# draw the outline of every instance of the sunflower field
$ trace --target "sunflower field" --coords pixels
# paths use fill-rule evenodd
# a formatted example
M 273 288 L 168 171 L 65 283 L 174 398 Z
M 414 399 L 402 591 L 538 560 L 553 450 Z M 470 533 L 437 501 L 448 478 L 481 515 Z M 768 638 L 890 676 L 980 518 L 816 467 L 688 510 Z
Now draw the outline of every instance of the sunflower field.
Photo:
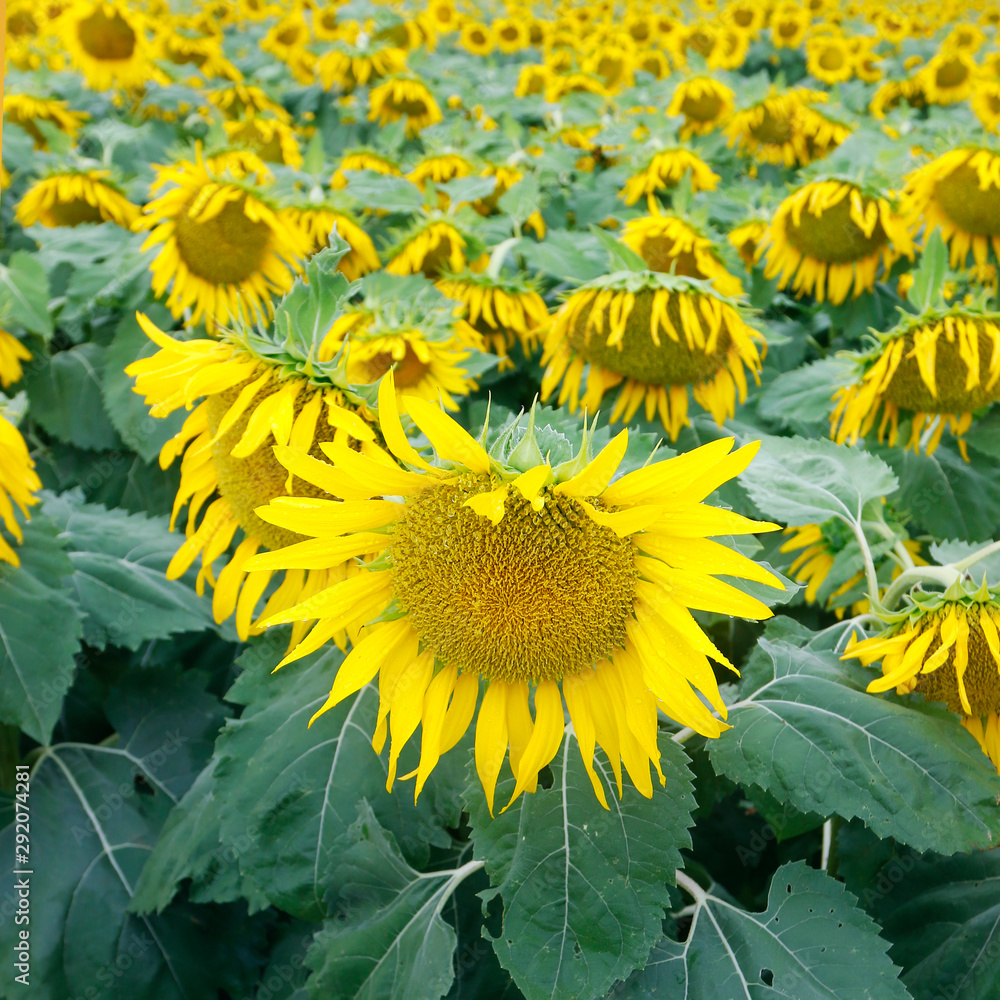
M 1000 475 L 1000 8 L 994 0 L 332 0 L 6 0 L 0 223 L 0 995 L 1 1000 L 999 1000 L 1000 992 Z

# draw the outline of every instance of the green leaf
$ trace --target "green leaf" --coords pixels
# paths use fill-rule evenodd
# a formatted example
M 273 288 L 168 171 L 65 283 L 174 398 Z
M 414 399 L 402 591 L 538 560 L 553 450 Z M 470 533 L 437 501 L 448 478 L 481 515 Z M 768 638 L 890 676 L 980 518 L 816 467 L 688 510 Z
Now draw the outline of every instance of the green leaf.
M 1000 857 L 995 850 L 948 858 L 932 855 L 921 857 L 906 855 L 890 863 L 872 885 L 875 916 L 882 922 L 886 936 L 892 940 L 891 958 L 904 968 L 903 980 L 916 1000 L 979 1000 L 1000 995 Z
M 10 318 L 30 332 L 38 334 L 47 339 L 53 335 L 54 327 L 49 311 L 50 291 L 48 277 L 43 266 L 32 254 L 22 250 L 14 253 L 10 258 L 8 266 L 0 266 L 0 316 Z
M 103 408 L 102 374 L 105 368 L 105 347 L 95 343 L 84 343 L 53 355 L 47 365 L 33 366 L 26 376 L 25 385 L 30 403 L 32 419 L 57 438 L 82 448 L 93 450 L 121 448 L 121 441 Z
M 377 690 L 371 685 L 308 725 L 309 719 L 324 703 L 344 654 L 333 648 L 269 673 L 283 655 L 287 634 L 270 634 L 246 651 L 238 662 L 246 669 L 226 698 L 247 705 L 238 721 L 229 722 L 217 744 L 216 793 L 222 805 L 221 842 L 239 855 L 239 871 L 273 904 L 303 919 L 321 919 L 328 914 L 324 898 L 334 885 L 334 871 L 340 859 L 338 840 L 357 817 L 357 803 L 366 798 L 381 824 L 393 834 L 409 862 L 419 869 L 427 862 L 430 846 L 448 847 L 452 841 L 445 828 L 459 825 L 458 791 L 443 762 L 414 806 L 411 787 L 404 784 L 391 794 L 386 791 L 386 754 L 376 755 L 371 746 L 378 700 Z M 413 756 L 404 753 L 399 773 L 406 773 L 415 763 Z
M 192 773 L 200 767 L 221 714 L 217 698 L 207 699 L 190 678 L 175 675 L 173 688 L 166 681 L 135 692 L 111 708 L 122 728 L 119 745 L 60 744 L 43 751 L 31 772 L 31 853 L 36 862 L 31 880 L 31 996 L 44 1000 L 65 1000 L 97 987 L 103 1000 L 127 1000 L 139 996 L 173 1000 L 216 1000 L 223 990 L 234 996 L 245 996 L 257 971 L 250 931 L 239 908 L 177 907 L 160 917 L 135 917 L 126 912 L 133 888 L 165 818 Z M 0 946 L 10 954 L 15 927 L 11 920 L 0 922 Z M 12 962 L 0 965 L 0 989 L 14 995 Z M 13 877 L 6 865 L 0 879 L 2 897 L 12 892 Z M 12 857 L 13 827 L 0 834 L 5 856 Z M 224 949 L 228 961 L 218 962 L 216 949 Z
M 568 280 L 573 283 L 581 283 L 607 273 L 607 259 L 596 237 L 589 234 L 557 230 L 548 234 L 542 242 L 525 241 L 520 244 L 518 249 L 529 269 L 540 271 L 562 280 Z
M 658 1000 L 763 1000 L 771 996 L 810 1000 L 908 1000 L 909 994 L 898 978 L 899 972 L 885 953 L 889 943 L 879 935 L 879 928 L 842 885 L 825 874 L 798 862 L 781 866 L 772 877 L 766 910 L 760 913 L 748 912 L 724 892 L 716 888 L 697 895 L 689 933 L 683 942 L 666 938 L 654 949 L 646 967 L 615 992 L 616 1000 L 654 996 Z
M 61 710 L 63 699 L 73 680 L 82 631 L 80 612 L 62 589 L 61 577 L 73 570 L 54 525 L 43 517 L 37 517 L 24 527 L 24 542 L 17 549 L 22 565 L 16 568 L 5 563 L 0 564 L 0 665 L 0 721 L 16 725 L 41 744 L 48 743 Z
M 994 407 L 983 416 L 976 420 L 964 436 L 966 443 L 975 450 L 993 459 L 1000 459 L 1000 408 Z
M 441 919 L 441 910 L 460 883 L 483 865 L 475 860 L 455 869 L 421 873 L 407 864 L 393 838 L 379 824 L 369 805 L 362 801 L 356 822 L 345 832 L 336 880 L 341 887 L 336 899 L 333 919 L 326 921 L 306 959 L 314 973 L 305 984 L 311 997 L 329 1000 L 439 1000 L 449 989 L 454 978 L 455 929 Z
M 945 853 L 994 846 L 1000 836 L 1000 815 L 996 807 L 1000 778 L 973 738 L 961 728 L 956 717 L 939 706 L 868 694 L 864 689 L 875 673 L 840 660 L 837 652 L 764 637 L 746 664 L 740 687 L 741 700 L 731 708 L 728 720 L 733 728 L 706 745 L 715 770 L 741 785 L 758 784 L 780 801 L 823 816 L 859 817 L 880 837 L 892 837 L 919 850 L 933 849 Z
M 649 270 L 648 265 L 642 257 L 625 244 L 620 241 L 599 226 L 592 224 L 589 229 L 610 256 L 610 266 L 609 270 L 613 272 L 622 270 L 640 272 Z
M 851 381 L 856 366 L 845 358 L 830 357 L 778 375 L 756 398 L 758 413 L 767 420 L 773 420 L 783 427 L 800 428 L 804 425 L 821 425 L 827 422 L 833 408 L 832 397 L 837 388 Z
M 403 177 L 384 175 L 368 170 L 360 171 L 345 171 L 344 175 L 348 182 L 347 191 L 353 199 L 365 206 L 377 207 L 381 210 L 392 213 L 417 213 L 423 205 L 423 193 L 415 184 Z
M 766 515 L 792 525 L 826 522 L 832 515 L 854 523 L 860 522 L 865 505 L 870 501 L 895 492 L 898 484 L 891 470 L 883 461 L 861 449 L 836 444 L 830 441 L 764 436 L 760 451 L 739 481 L 757 506 Z
M 198 596 L 185 580 L 168 580 L 164 573 L 180 542 L 168 529 L 167 517 L 148 517 L 83 502 L 77 493 L 47 498 L 42 510 L 56 524 L 66 544 L 73 571 L 70 584 L 83 614 L 83 641 L 100 650 L 109 644 L 135 650 L 148 639 L 164 638 L 178 631 L 196 631 L 213 626 L 209 600 Z
M 680 849 L 691 846 L 688 831 L 695 802 L 687 759 L 680 747 L 662 734 L 659 742 L 667 788 L 654 787 L 652 799 L 645 799 L 626 778 L 621 800 L 608 761 L 599 752 L 593 763 L 611 809 L 602 809 L 586 774 L 574 735 L 570 731 L 551 766 L 552 785 L 520 798 L 513 807 L 491 819 L 480 787 L 476 781 L 470 808 L 476 858 L 482 860 L 505 905 L 502 931 L 493 943 L 500 962 L 528 1000 L 558 996 L 596 997 L 644 963 L 653 943 L 660 938 L 664 907 L 669 903 L 667 884 L 681 863 Z M 497 801 L 504 804 L 514 788 L 513 775 L 497 782 Z
M 541 207 L 541 191 L 538 179 L 534 174 L 529 173 L 507 190 L 498 200 L 496 207 L 518 225 L 523 225 L 528 218 Z
M 931 307 L 944 306 L 944 284 L 948 271 L 948 249 L 939 231 L 935 230 L 925 242 L 918 267 L 912 271 L 913 283 L 907 293 L 908 300 L 920 314 Z
M 182 407 L 164 419 L 152 417 L 142 397 L 134 391 L 135 381 L 124 373 L 125 367 L 139 359 L 151 356 L 159 349 L 143 332 L 132 312 L 123 316 L 116 329 L 114 339 L 105 351 L 102 378 L 102 389 L 105 408 L 112 425 L 127 446 L 134 451 L 147 463 L 153 462 L 158 456 L 163 445 L 180 430 L 188 414 Z M 172 324 L 170 313 L 156 302 L 143 311 L 155 325 L 168 330 Z
M 494 192 L 496 185 L 496 177 L 469 176 L 455 179 L 446 183 L 436 185 L 439 190 L 448 196 L 452 205 L 457 206 L 470 203 L 487 197 Z

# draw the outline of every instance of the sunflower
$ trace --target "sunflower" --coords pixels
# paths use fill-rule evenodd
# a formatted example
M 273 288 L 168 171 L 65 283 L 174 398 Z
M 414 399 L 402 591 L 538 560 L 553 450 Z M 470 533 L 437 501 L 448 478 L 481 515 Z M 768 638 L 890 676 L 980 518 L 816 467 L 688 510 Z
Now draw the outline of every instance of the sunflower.
M 495 40 L 497 49 L 504 54 L 512 54 L 526 48 L 530 45 L 530 32 L 528 24 L 520 17 L 509 17 L 496 19 L 492 25 L 492 33 Z
M 46 123 L 74 139 L 82 124 L 90 117 L 87 113 L 70 111 L 65 101 L 35 97 L 25 94 L 14 94 L 6 93 L 3 98 L 3 116 L 8 122 L 24 129 L 33 138 L 35 150 L 48 150 L 48 140 L 39 127 L 40 122 Z
M 514 93 L 514 97 L 522 97 L 532 95 L 544 94 L 550 85 L 553 75 L 551 68 L 544 64 L 533 64 L 529 63 L 521 67 Z
M 176 17 L 166 30 L 161 32 L 157 39 L 156 56 L 178 66 L 193 66 L 207 79 L 222 77 L 238 83 L 242 78 L 242 74 L 222 53 L 222 35 L 214 31 L 204 31 L 189 18 Z
M 985 577 L 981 587 L 971 592 L 960 586 L 962 594 L 921 594 L 910 597 L 914 604 L 882 633 L 858 642 L 853 634 L 842 659 L 857 658 L 865 667 L 881 659 L 882 676 L 868 684 L 868 692 L 879 693 L 894 689 L 899 694 L 920 693 L 929 701 L 942 703 L 961 717 L 963 726 L 976 738 L 984 752 L 1000 771 L 1000 641 L 998 635 L 1000 608 L 996 593 L 986 586 Z
M 112 222 L 124 228 L 130 228 L 140 212 L 109 179 L 110 171 L 104 170 L 74 171 L 70 170 L 49 175 L 35 182 L 26 192 L 17 206 L 14 216 L 20 225 L 29 226 L 37 223 L 49 227 L 75 226 L 84 223 Z
M 691 224 L 676 216 L 658 214 L 632 219 L 627 224 L 621 238 L 622 242 L 640 256 L 651 270 L 708 281 L 723 295 L 737 297 L 744 293 L 740 279 L 728 272 L 712 241 L 703 235 Z
M 647 421 L 658 415 L 673 441 L 688 422 L 688 385 L 696 401 L 710 412 L 719 425 L 734 414 L 736 399 L 746 400 L 746 366 L 757 381 L 764 344 L 762 336 L 745 323 L 734 303 L 722 298 L 705 283 L 652 271 L 620 272 L 587 282 L 571 295 L 555 315 L 544 343 L 542 363 L 547 365 L 542 382 L 541 400 L 547 400 L 561 382 L 559 406 L 568 400 L 571 413 L 581 404 L 587 413 L 596 413 L 606 392 L 622 385 L 610 419 L 630 421 L 644 401 Z M 589 364 L 585 394 L 580 397 L 584 371 Z
M 495 41 L 491 28 L 477 21 L 468 20 L 462 26 L 458 42 L 459 45 L 472 55 L 485 56 L 492 52 L 495 45 Z
M 152 49 L 147 37 L 147 24 L 144 16 L 122 0 L 78 0 L 58 18 L 59 35 L 73 64 L 85 77 L 89 86 L 95 90 L 140 88 L 145 85 L 154 74 L 155 67 L 151 61 Z
M 392 76 L 371 90 L 369 96 L 370 108 L 368 116 L 369 121 L 377 121 L 381 127 L 405 117 L 407 137 L 414 137 L 427 127 L 441 121 L 443 117 L 439 106 L 433 95 L 424 83 L 415 77 Z
M 472 203 L 472 207 L 481 215 L 486 216 L 500 214 L 499 201 L 508 190 L 524 178 L 524 173 L 516 167 L 505 164 L 487 163 L 481 171 L 481 176 L 494 178 L 496 182 L 493 192 L 487 196 Z M 546 232 L 546 224 L 540 210 L 535 210 L 524 220 L 523 227 L 532 229 L 539 239 L 544 239 Z
M 1000 398 L 1000 313 L 974 312 L 956 305 L 947 311 L 908 317 L 887 334 L 880 334 L 878 348 L 858 358 L 861 375 L 853 385 L 839 389 L 834 397 L 836 405 L 831 417 L 831 434 L 838 443 L 853 442 L 870 431 L 882 411 L 877 433 L 880 442 L 888 435 L 889 446 L 896 445 L 900 417 L 910 417 L 913 423 L 906 448 L 933 454 L 946 427 L 957 437 L 962 456 L 969 460 L 962 435 L 971 424 L 973 413 Z
M 345 153 L 337 169 L 331 177 L 330 186 L 336 190 L 341 190 L 347 187 L 348 183 L 346 172 L 368 170 L 386 176 L 402 176 L 402 172 L 397 163 L 385 155 L 370 149 L 357 149 Z
M 236 121 L 227 121 L 223 123 L 227 138 L 233 145 L 251 150 L 265 162 L 282 164 L 297 170 L 302 166 L 303 158 L 294 130 L 291 126 L 277 119 L 270 120 L 250 113 L 246 118 Z
M 703 160 L 686 149 L 678 148 L 665 150 L 654 154 L 643 168 L 628 179 L 620 195 L 627 205 L 633 205 L 644 196 L 649 197 L 676 185 L 683 175 L 688 174 L 692 191 L 715 190 L 720 179 Z
M 912 231 L 923 229 L 925 241 L 937 227 L 950 250 L 950 262 L 953 269 L 965 266 L 970 250 L 977 265 L 986 265 L 991 245 L 995 255 L 1000 256 L 1000 155 L 981 147 L 965 147 L 950 151 L 908 175 L 903 190 L 901 211 L 908 220 Z
M 442 755 L 455 745 L 474 720 L 481 679 L 487 681 L 475 734 L 476 766 L 492 812 L 496 782 L 508 751 L 516 782 L 510 802 L 537 787 L 539 774 L 564 742 L 564 699 L 596 794 L 606 807 L 606 794 L 592 766 L 595 743 L 607 749 L 621 794 L 621 761 L 641 795 L 653 795 L 649 764 L 658 769 L 657 707 L 706 736 L 718 736 L 725 727 L 695 692 L 697 688 L 722 719 L 727 714 L 707 657 L 730 665 L 691 617 L 688 606 L 761 619 L 771 614 L 765 605 L 711 575 L 726 574 L 781 586 L 770 573 L 707 536 L 774 529 L 701 503 L 711 491 L 746 468 L 757 446 L 730 453 L 731 438 L 646 468 L 608 484 L 626 451 L 625 431 L 593 459 L 586 439 L 577 460 L 553 468 L 543 457 L 532 431 L 522 431 L 521 446 L 506 458 L 488 452 L 465 430 L 424 399 L 403 397 L 403 406 L 434 447 L 440 462 L 432 465 L 408 444 L 398 416 L 391 374 L 379 386 L 381 432 L 399 465 L 367 460 L 340 446 L 328 449 L 336 469 L 321 469 L 288 452 L 288 471 L 322 482 L 338 499 L 279 499 L 259 512 L 264 519 L 314 539 L 271 560 L 285 565 L 327 549 L 332 561 L 380 540 L 384 557 L 358 576 L 266 621 L 268 625 L 320 615 L 311 633 L 284 662 L 308 654 L 341 629 L 361 626 L 357 643 L 339 669 L 320 715 L 379 675 L 380 709 L 372 744 L 377 752 L 391 734 L 387 787 L 393 787 L 401 748 L 423 722 L 415 796 Z
M 271 54 L 287 66 L 296 80 L 303 85 L 310 85 L 314 79 L 313 72 L 317 58 L 306 48 L 310 40 L 310 31 L 301 10 L 293 8 L 272 25 L 258 44 L 260 49 Z
M 253 621 L 263 598 L 265 615 L 289 607 L 351 574 L 345 561 L 293 568 L 274 579 L 273 570 L 245 571 L 244 561 L 262 549 L 274 549 L 300 541 L 303 537 L 260 520 L 253 510 L 291 488 L 307 495 L 318 495 L 309 484 L 293 480 L 274 457 L 274 449 L 291 446 L 318 458 L 321 446 L 340 439 L 365 454 L 379 438 L 368 410 L 335 385 L 333 366 L 316 362 L 315 346 L 305 342 L 303 333 L 289 324 L 279 337 L 274 329 L 249 335 L 223 330 L 218 340 L 175 340 L 139 313 L 139 324 L 160 350 L 131 364 L 125 371 L 136 378 L 135 391 L 144 396 L 153 417 L 164 417 L 184 406 L 191 411 L 181 430 L 162 447 L 160 466 L 167 469 L 182 454 L 181 477 L 172 512 L 171 530 L 184 508 L 188 507 L 185 539 L 167 567 L 167 578 L 181 577 L 200 556 L 196 587 L 203 594 L 207 582 L 213 589 L 213 613 L 220 624 L 235 614 L 236 631 L 243 639 L 259 630 Z M 242 538 L 231 557 L 227 555 L 233 538 L 242 530 Z M 305 633 L 307 622 L 295 626 L 293 643 Z M 265 598 L 265 594 L 276 581 L 281 583 Z
M 221 111 L 227 118 L 235 120 L 250 115 L 264 113 L 288 125 L 292 120 L 291 115 L 279 104 L 270 98 L 264 90 L 256 86 L 237 83 L 232 86 L 213 90 L 206 90 L 205 95 L 210 103 Z
M 874 40 L 864 36 L 856 36 L 849 39 L 848 43 L 852 56 L 854 74 L 860 79 L 867 83 L 876 83 L 882 78 L 882 70 L 878 65 L 881 57 L 874 50 Z
M 324 89 L 329 90 L 335 85 L 348 94 L 358 87 L 378 82 L 384 78 L 405 72 L 406 66 L 406 50 L 391 44 L 376 45 L 368 36 L 356 36 L 351 41 L 340 38 L 336 44 L 321 55 L 316 65 L 316 73 Z
M 896 12 L 890 4 L 875 9 L 870 21 L 884 40 L 894 45 L 898 45 L 912 34 L 912 24 L 910 18 L 901 13 Z
M 802 43 L 811 24 L 812 15 L 808 8 L 794 3 L 784 3 L 776 8 L 771 15 L 770 22 L 772 42 L 775 48 L 798 48 Z
M 807 69 L 815 78 L 831 86 L 851 79 L 855 69 L 855 60 L 851 52 L 849 40 L 838 36 L 814 36 L 806 43 Z
M 671 116 L 682 115 L 685 120 L 679 133 L 681 138 L 687 138 L 692 135 L 709 133 L 725 122 L 733 112 L 735 95 L 731 89 L 710 77 L 695 77 L 681 83 L 676 87 L 666 113 Z
M 318 4 L 313 7 L 311 23 L 314 38 L 319 41 L 336 41 L 341 37 L 343 28 L 336 4 Z
M 740 153 L 765 163 L 783 164 L 787 167 L 807 164 L 844 140 L 850 133 L 850 129 L 821 115 L 809 106 L 813 103 L 827 101 L 826 93 L 793 88 L 785 93 L 772 92 L 769 96 L 748 108 L 733 115 L 725 129 L 730 146 L 737 146 Z
M 41 48 L 45 41 L 51 38 L 51 34 L 46 30 L 49 26 L 49 18 L 45 10 L 30 0 L 13 0 L 6 5 L 5 30 L 5 59 L 8 65 L 17 69 L 29 71 L 38 70 L 42 64 Z
M 39 503 L 34 494 L 41 490 L 42 486 L 24 438 L 14 422 L 15 414 L 10 400 L 3 400 L 0 404 L 0 518 L 9 533 L 20 543 L 23 539 L 22 528 L 14 512 L 15 503 L 25 520 L 30 519 L 29 507 Z M 19 567 L 20 561 L 13 547 L 0 534 L 0 560 Z
M 770 279 L 778 276 L 778 288 L 792 287 L 798 295 L 811 294 L 820 302 L 842 303 L 850 293 L 855 299 L 864 291 L 873 290 L 880 263 L 886 274 L 901 255 L 913 256 L 913 247 L 906 226 L 885 197 L 878 193 L 869 193 L 853 182 L 829 179 L 810 182 L 794 192 L 781 203 L 762 239 L 758 253 L 766 257 L 765 277 Z
M 459 315 L 462 310 L 421 275 L 394 277 L 381 273 L 369 277 L 362 285 L 362 300 L 345 305 L 320 345 L 319 361 L 330 361 L 346 346 L 346 358 L 343 363 L 347 381 L 353 385 L 373 385 L 393 366 L 399 390 L 436 402 L 448 409 L 458 409 L 454 397 L 466 396 L 478 387 L 472 369 L 484 349 L 483 337 Z
M 970 102 L 971 108 L 985 129 L 990 132 L 997 132 L 997 128 L 1000 123 L 1000 81 L 979 80 L 975 82 Z
M 453 0 L 431 0 L 427 7 L 427 15 L 437 33 L 444 34 L 458 30 L 461 24 L 462 17 L 455 9 Z
M 747 270 L 752 271 L 757 259 L 757 251 L 761 241 L 767 229 L 767 222 L 758 219 L 744 222 L 729 232 L 726 239 L 737 251 Z
M 330 235 L 335 226 L 339 236 L 348 243 L 351 250 L 340 259 L 339 268 L 350 282 L 380 267 L 379 257 L 373 242 L 366 232 L 351 216 L 330 205 L 306 203 L 282 208 L 281 215 L 306 234 L 312 242 L 310 254 L 328 246 Z
M 944 51 L 933 57 L 921 71 L 919 75 L 927 102 L 934 104 L 946 105 L 965 100 L 971 95 L 977 66 L 972 56 L 961 50 Z
M 657 49 L 639 50 L 635 58 L 635 69 L 648 73 L 658 80 L 663 79 L 670 75 L 671 65 L 668 56 L 663 52 Z
M 0 328 L 0 385 L 5 388 L 19 381 L 23 375 L 21 362 L 31 360 L 32 354 L 17 337 Z
M 732 0 L 725 8 L 722 14 L 722 18 L 744 34 L 750 39 L 756 38 L 763 29 L 767 18 L 767 12 L 766 7 L 755 0 Z
M 136 226 L 151 230 L 142 248 L 161 247 L 151 264 L 153 293 L 161 295 L 171 288 L 166 304 L 177 319 L 190 309 L 192 325 L 204 319 L 208 331 L 242 313 L 250 317 L 257 311 L 270 313 L 272 296 L 287 291 L 310 248 L 309 237 L 262 200 L 259 187 L 248 180 L 228 180 L 199 155 L 196 162 L 181 160 L 169 166 L 157 167 L 151 194 L 172 183 L 173 187 L 146 205 Z
M 543 328 L 548 325 L 549 315 L 547 306 L 535 287 L 520 275 L 510 278 L 498 277 L 466 271 L 461 274 L 449 275 L 438 282 L 438 287 L 444 295 L 465 305 L 467 322 L 480 334 L 491 353 L 502 359 L 499 367 L 501 371 L 512 368 L 513 364 L 508 357 L 509 349 L 518 341 L 527 355 L 533 352 Z
M 467 251 L 470 245 L 464 234 L 451 222 L 437 216 L 431 216 L 406 232 L 396 244 L 387 251 L 386 271 L 391 274 L 404 275 L 420 273 L 431 279 L 436 279 L 446 272 L 457 273 L 468 267 Z M 481 270 L 489 259 L 480 257 L 473 264 L 474 269 Z
M 443 184 L 455 179 L 469 176 L 476 172 L 476 166 L 462 154 L 454 152 L 449 152 L 425 157 L 414 166 L 406 176 L 411 182 L 422 188 L 428 179 L 437 184 Z
M 911 108 L 918 108 L 926 106 L 926 95 L 924 89 L 924 78 L 920 73 L 915 78 L 898 80 L 889 80 L 876 91 L 869 105 L 869 110 L 873 117 L 881 119 L 885 117 L 887 113 L 897 107 L 905 99 Z

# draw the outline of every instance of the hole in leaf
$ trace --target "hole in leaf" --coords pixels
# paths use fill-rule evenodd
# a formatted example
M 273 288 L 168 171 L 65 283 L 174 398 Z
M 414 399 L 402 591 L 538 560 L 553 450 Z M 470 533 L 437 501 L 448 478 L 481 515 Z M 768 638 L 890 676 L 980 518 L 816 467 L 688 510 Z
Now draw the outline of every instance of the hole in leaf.
M 539 772 L 538 781 L 539 786 L 544 789 L 548 789 L 552 787 L 554 780 L 554 776 L 550 767 L 547 765 Z
M 760 979 L 763 984 L 769 987 L 773 986 L 774 975 L 771 969 L 763 968 L 760 972 Z
M 138 794 L 151 796 L 155 795 L 155 790 L 146 778 L 141 774 L 136 774 L 133 779 L 133 783 L 135 790 Z

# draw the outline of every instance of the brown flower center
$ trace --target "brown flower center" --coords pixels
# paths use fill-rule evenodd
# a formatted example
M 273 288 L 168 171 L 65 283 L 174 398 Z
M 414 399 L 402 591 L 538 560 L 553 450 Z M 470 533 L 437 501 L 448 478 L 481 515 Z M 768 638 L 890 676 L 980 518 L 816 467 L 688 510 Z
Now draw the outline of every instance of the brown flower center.
M 97 60 L 108 61 L 128 60 L 134 53 L 136 41 L 136 34 L 132 27 L 116 12 L 109 18 L 102 6 L 92 14 L 80 22 L 78 29 L 78 39 L 81 46 L 88 55 Z
M 258 271 L 268 251 L 271 233 L 267 222 L 250 220 L 245 214 L 246 194 L 242 194 L 237 200 L 228 203 L 219 214 L 205 221 L 191 218 L 186 205 L 175 220 L 175 236 L 181 258 L 193 274 L 213 284 L 239 284 Z
M 973 604 L 966 615 L 969 626 L 968 645 L 968 662 L 963 678 L 965 688 L 973 716 L 983 716 L 1000 711 L 1000 672 L 993 658 L 979 622 L 979 605 Z M 959 693 L 955 664 L 955 653 L 953 649 L 944 664 L 931 673 L 918 675 L 917 691 L 923 693 L 928 701 L 944 702 L 952 712 L 965 714 Z M 940 634 L 932 642 L 924 658 L 931 656 L 941 645 Z
M 105 221 L 99 207 L 91 204 L 83 198 L 77 198 L 70 201 L 56 201 L 47 209 L 46 213 L 53 225 L 61 227 L 74 227 L 81 224 L 100 223 Z
M 984 190 L 980 188 L 978 171 L 966 162 L 936 182 L 933 197 L 947 217 L 960 229 L 973 235 L 993 236 L 1000 235 L 1000 187 L 990 185 Z
M 850 199 L 846 196 L 834 205 L 825 209 L 818 217 L 807 210 L 803 211 L 798 225 L 794 224 L 789 216 L 786 226 L 786 235 L 789 243 L 808 257 L 828 263 L 848 263 L 858 261 L 880 250 L 888 240 L 880 220 L 876 223 L 871 235 L 867 236 L 850 216 Z M 866 210 L 872 199 L 863 198 L 862 202 Z

